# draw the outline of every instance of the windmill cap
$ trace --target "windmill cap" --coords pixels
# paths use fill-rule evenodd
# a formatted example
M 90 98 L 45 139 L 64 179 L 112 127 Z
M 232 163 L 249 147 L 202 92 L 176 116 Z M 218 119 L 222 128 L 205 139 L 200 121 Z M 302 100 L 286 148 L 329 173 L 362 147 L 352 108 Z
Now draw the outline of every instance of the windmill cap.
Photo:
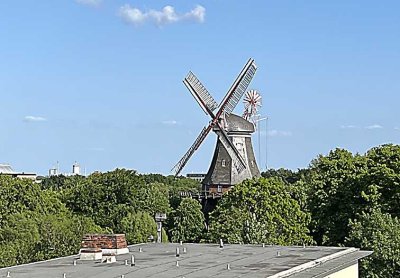
M 225 117 L 227 124 L 227 132 L 230 133 L 254 133 L 255 129 L 253 123 L 250 122 L 246 120 L 242 117 L 235 114 L 230 114 Z

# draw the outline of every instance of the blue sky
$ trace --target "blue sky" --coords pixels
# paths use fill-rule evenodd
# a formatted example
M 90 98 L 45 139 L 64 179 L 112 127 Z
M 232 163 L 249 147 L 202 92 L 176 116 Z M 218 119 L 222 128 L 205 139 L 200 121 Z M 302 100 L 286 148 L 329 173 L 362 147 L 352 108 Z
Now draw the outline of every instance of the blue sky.
M 70 172 L 73 161 L 78 161 L 89 172 L 96 170 L 105 171 L 120 167 L 135 169 L 143 173 L 156 172 L 167 174 L 192 143 L 201 129 L 209 121 L 181 81 L 191 69 L 219 102 L 249 57 L 254 57 L 259 69 L 250 87 L 259 91 L 263 97 L 262 115 L 269 115 L 268 131 L 261 125 L 261 149 L 260 168 L 265 169 L 265 137 L 268 132 L 268 167 L 304 168 L 319 154 L 339 146 L 362 154 L 371 147 L 385 143 L 399 143 L 400 131 L 400 22 L 398 1 L 242 1 L 214 0 L 204 1 L 54 0 L 0 1 L 0 115 L 2 124 L 0 140 L 0 162 L 10 163 L 16 170 L 45 174 L 58 160 L 62 172 Z M 216 139 L 214 133 L 210 135 L 182 172 L 204 172 L 208 169 Z M 243 106 L 240 102 L 235 112 L 242 113 Z M 257 135 L 253 137 L 257 153 Z

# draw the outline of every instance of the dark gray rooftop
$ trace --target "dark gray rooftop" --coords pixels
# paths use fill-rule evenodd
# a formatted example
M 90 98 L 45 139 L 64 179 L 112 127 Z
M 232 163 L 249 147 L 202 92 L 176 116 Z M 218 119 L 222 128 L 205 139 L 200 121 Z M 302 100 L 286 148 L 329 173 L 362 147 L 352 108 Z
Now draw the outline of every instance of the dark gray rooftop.
M 253 133 L 255 130 L 253 123 L 250 122 L 246 120 L 242 117 L 232 113 L 233 114 L 226 115 L 225 120 L 226 118 L 227 125 L 227 129 L 228 133 L 236 132 L 243 133 Z
M 292 247 L 249 245 L 226 245 L 221 249 L 219 245 L 207 244 L 161 244 L 149 243 L 129 247 L 130 253 L 117 256 L 117 263 L 104 263 L 97 261 L 78 261 L 75 267 L 73 263 L 74 259 L 79 259 L 77 255 L 35 263 L 0 269 L 0 277 L 6 277 L 9 271 L 11 277 L 49 277 L 62 278 L 65 272 L 67 278 L 74 277 L 118 278 L 124 276 L 125 278 L 138 277 L 184 277 L 188 278 L 199 277 L 267 277 L 285 271 L 289 274 L 284 277 L 302 278 L 307 277 L 320 277 L 321 273 L 328 274 L 355 263 L 359 259 L 372 253 L 352 248 L 328 247 Z M 135 258 L 135 266 L 125 265 L 125 260 L 130 261 L 132 254 Z M 177 246 L 180 248 L 180 257 L 175 256 Z M 305 264 L 311 265 L 312 267 L 298 267 Z M 187 249 L 187 253 L 183 253 L 183 248 Z M 293 271 L 293 267 L 297 267 L 298 271 Z M 230 264 L 230 270 L 227 269 L 227 264 Z M 143 252 L 138 252 L 141 247 Z M 179 260 L 179 266 L 175 265 Z

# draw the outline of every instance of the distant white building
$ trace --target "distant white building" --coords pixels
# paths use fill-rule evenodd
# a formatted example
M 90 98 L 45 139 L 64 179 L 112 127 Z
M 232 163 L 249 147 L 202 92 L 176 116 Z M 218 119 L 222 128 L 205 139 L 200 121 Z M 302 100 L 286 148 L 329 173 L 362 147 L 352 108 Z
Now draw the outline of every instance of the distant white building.
M 11 177 L 20 178 L 25 178 L 33 180 L 35 180 L 37 179 L 37 175 L 36 173 L 18 172 L 14 171 L 10 164 L 0 164 L 0 175 L 11 176 Z
M 72 175 L 80 175 L 80 166 L 76 161 L 73 165 L 72 171 Z
M 49 169 L 49 176 L 55 176 L 62 175 L 66 176 L 81 175 L 81 168 L 80 164 L 78 164 L 75 160 L 75 162 L 72 166 L 72 172 L 66 173 L 61 173 L 59 170 L 59 166 L 57 161 L 57 167 L 56 167 Z

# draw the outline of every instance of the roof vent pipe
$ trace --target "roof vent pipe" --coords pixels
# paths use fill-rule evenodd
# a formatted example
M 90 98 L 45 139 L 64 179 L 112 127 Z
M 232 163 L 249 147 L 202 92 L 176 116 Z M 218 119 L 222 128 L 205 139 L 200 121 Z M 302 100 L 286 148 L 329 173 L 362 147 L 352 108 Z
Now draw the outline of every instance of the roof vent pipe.
M 135 266 L 135 259 L 133 255 L 131 257 L 131 266 Z
M 180 251 L 178 246 L 176 249 L 176 257 L 179 257 L 180 255 Z
M 9 272 L 8 270 L 6 278 L 7 277 L 11 277 L 10 274 L 10 270 Z
M 224 244 L 222 239 L 220 239 L 220 246 L 218 247 L 223 248 L 224 246 Z

